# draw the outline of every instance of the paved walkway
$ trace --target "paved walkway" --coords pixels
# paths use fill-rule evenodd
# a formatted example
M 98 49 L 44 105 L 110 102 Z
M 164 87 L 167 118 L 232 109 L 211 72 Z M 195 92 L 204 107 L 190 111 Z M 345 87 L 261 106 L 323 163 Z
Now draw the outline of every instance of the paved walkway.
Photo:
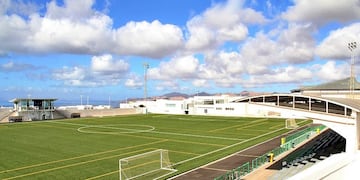
M 250 162 L 257 157 L 262 155 L 279 146 L 281 142 L 281 138 L 287 135 L 296 131 L 292 131 L 264 142 L 248 148 L 241 151 L 219 160 L 206 165 L 188 172 L 179 175 L 170 179 L 177 180 L 188 180 L 192 179 L 197 180 L 212 180 L 217 177 L 222 175 L 231 170 L 234 169 L 247 162 Z M 307 127 L 303 127 L 302 129 Z M 297 131 L 301 129 L 295 130 Z

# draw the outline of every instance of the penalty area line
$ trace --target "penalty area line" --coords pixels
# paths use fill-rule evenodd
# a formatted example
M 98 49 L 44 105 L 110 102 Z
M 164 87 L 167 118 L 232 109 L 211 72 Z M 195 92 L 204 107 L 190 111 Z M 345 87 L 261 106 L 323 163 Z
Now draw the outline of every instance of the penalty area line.
M 239 141 L 243 141 L 246 139 L 233 138 L 221 137 L 213 136 L 199 135 L 189 134 L 177 133 L 167 132 L 153 131 L 148 132 L 151 133 L 156 133 L 161 134 L 176 135 L 180 136 L 197 137 L 202 138 L 217 139 L 228 140 Z
M 244 143 L 254 140 L 261 137 L 266 136 L 270 134 L 272 134 L 278 131 L 280 131 L 286 128 L 282 128 L 280 129 L 263 134 L 259 136 L 254 137 L 243 141 L 241 142 L 236 143 L 229 146 L 224 147 L 207 153 L 191 158 L 183 161 L 181 161 L 172 165 L 175 165 L 173 166 L 185 163 L 189 161 L 197 159 L 202 157 L 207 156 L 214 153 L 225 150 L 232 147 L 237 146 Z
M 164 140 L 161 140 L 144 144 L 137 145 L 133 146 L 126 147 L 115 149 L 105 151 L 94 153 L 84 155 L 68 158 L 53 161 L 45 162 L 43 163 L 26 166 L 21 167 L 13 169 L 3 170 L 5 171 L 0 171 L 0 174 L 27 169 L 33 168 L 35 167 L 44 166 L 57 163 L 64 162 L 72 160 L 76 160 L 78 159 L 85 158 L 93 156 L 96 156 L 104 154 L 111 153 L 118 151 L 141 147 L 149 145 L 151 145 L 168 141 L 167 139 L 162 139 Z
M 116 157 L 122 156 L 125 154 L 131 154 L 135 152 L 140 152 L 149 150 L 155 148 L 146 148 L 148 149 L 143 149 L 136 151 L 134 151 L 126 153 L 113 155 L 100 158 L 75 163 L 62 166 L 59 166 L 54 168 L 50 168 L 38 171 L 30 172 L 32 173 L 23 174 L 7 178 L 4 178 L 4 180 L 7 180 L 19 178 L 33 175 L 37 174 L 44 173 L 56 170 L 63 169 L 75 166 L 91 163 L 103 160 L 110 159 Z
M 115 170 L 115 171 L 110 172 L 96 176 L 88 178 L 85 179 L 87 180 L 91 180 L 96 179 L 107 176 L 114 174 L 120 173 L 119 172 L 119 170 Z
M 229 146 L 212 151 L 186 160 L 173 164 L 173 166 L 179 165 L 183 163 L 197 159 L 202 157 L 205 156 L 221 151 L 247 142 L 253 140 L 276 132 L 284 129 L 286 128 L 280 128 L 282 129 L 275 130 L 262 135 L 251 138 L 242 142 L 237 143 Z M 190 172 L 192 172 L 198 169 L 205 167 L 209 165 L 220 161 L 233 155 L 235 154 L 232 154 L 230 155 L 217 160 L 204 165 L 198 167 L 191 170 L 177 175 L 173 177 L 169 178 L 169 180 L 179 177 Z M 242 151 L 246 150 L 252 147 L 256 146 L 256 144 L 252 146 L 241 150 Z M 277 138 L 275 137 L 261 143 L 264 143 L 274 138 Z M 278 135 L 280 136 L 276 136 L 279 137 L 282 135 Z M 238 153 L 237 151 L 236 153 Z

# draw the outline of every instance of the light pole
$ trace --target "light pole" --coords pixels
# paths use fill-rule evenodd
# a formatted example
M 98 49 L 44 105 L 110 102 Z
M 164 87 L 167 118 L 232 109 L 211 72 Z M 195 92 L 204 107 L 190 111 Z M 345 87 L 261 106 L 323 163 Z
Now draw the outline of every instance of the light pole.
M 351 64 L 350 62 L 351 67 L 350 71 L 351 71 L 350 81 L 349 85 L 350 83 L 350 93 L 352 98 L 354 98 L 355 82 L 355 73 L 354 69 L 355 61 L 355 51 L 357 47 L 357 43 L 355 42 L 352 42 L 348 43 L 348 49 L 350 50 L 351 54 Z
M 83 95 L 80 95 L 81 107 L 82 105 L 82 99 Z
M 149 64 L 147 63 L 145 63 L 143 64 L 144 68 L 144 98 L 145 102 L 147 98 L 147 71 L 149 68 Z
M 147 114 L 147 107 L 148 109 L 147 104 L 147 70 L 149 69 L 149 65 L 148 63 L 144 63 L 143 65 L 144 69 L 144 93 L 145 109 L 145 114 Z

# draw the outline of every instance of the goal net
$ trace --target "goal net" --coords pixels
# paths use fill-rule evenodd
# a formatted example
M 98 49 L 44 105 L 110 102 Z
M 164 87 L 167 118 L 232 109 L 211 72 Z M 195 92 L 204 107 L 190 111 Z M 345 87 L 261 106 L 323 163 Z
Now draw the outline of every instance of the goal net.
M 177 170 L 173 169 L 169 158 L 168 151 L 163 149 L 159 149 L 153 151 L 125 158 L 119 160 L 119 174 L 120 180 L 141 179 L 158 179 L 165 176 L 171 174 Z
M 286 119 L 285 124 L 285 128 L 288 129 L 294 129 L 298 127 L 298 124 L 297 124 L 295 119 L 293 118 L 288 118 L 290 119 Z

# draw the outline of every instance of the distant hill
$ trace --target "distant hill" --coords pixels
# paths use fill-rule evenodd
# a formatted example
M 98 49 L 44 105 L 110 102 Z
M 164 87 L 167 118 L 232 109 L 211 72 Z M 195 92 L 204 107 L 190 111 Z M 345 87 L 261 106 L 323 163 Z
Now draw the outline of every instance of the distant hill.
M 204 92 L 200 92 L 192 95 L 190 96 L 211 96 L 215 94 L 211 94 Z
M 170 92 L 172 93 L 168 93 L 161 96 L 159 97 L 168 97 L 166 98 L 175 97 L 182 97 L 186 98 L 191 97 L 187 94 L 176 92 Z
M 212 96 L 224 94 L 222 93 L 211 94 L 206 92 L 201 92 L 193 94 L 188 94 L 177 92 L 173 92 L 158 96 L 148 97 L 149 101 L 151 99 L 155 100 L 156 99 L 175 99 L 173 98 L 179 99 L 184 98 L 184 99 L 196 96 Z M 245 91 L 243 91 L 239 93 L 224 93 L 231 96 L 252 96 L 257 95 L 268 94 L 270 93 L 264 93 Z M 143 98 L 130 98 L 132 99 L 127 99 L 127 101 L 134 101 L 143 100 Z M 124 100 L 120 101 L 123 102 L 127 102 Z
M 161 96 L 158 97 L 167 98 L 178 97 L 182 97 L 187 98 L 195 96 L 211 96 L 215 94 L 210 94 L 205 92 L 201 92 L 194 94 L 188 94 L 176 92 L 172 92 L 170 93 L 165 94 Z

